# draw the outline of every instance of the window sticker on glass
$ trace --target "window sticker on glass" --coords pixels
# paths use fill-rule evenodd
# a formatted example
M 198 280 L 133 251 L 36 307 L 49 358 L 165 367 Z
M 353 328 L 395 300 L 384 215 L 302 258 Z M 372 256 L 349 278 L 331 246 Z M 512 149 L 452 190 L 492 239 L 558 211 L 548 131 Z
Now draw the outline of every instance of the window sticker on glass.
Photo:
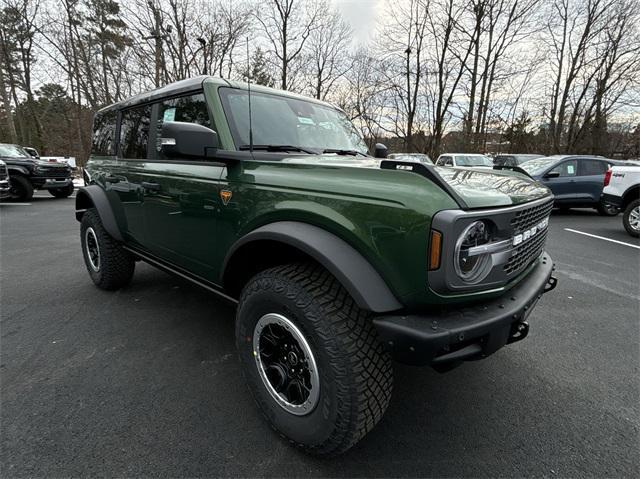
M 574 165 L 570 164 L 568 165 L 567 166 L 567 172 L 569 175 L 573 175 L 575 172 Z
M 170 108 L 165 110 L 163 116 L 163 121 L 175 121 L 176 108 L 174 107 L 175 108 Z
M 298 122 L 304 124 L 311 125 L 315 125 L 315 123 L 313 119 L 312 118 L 302 117 L 298 117 Z

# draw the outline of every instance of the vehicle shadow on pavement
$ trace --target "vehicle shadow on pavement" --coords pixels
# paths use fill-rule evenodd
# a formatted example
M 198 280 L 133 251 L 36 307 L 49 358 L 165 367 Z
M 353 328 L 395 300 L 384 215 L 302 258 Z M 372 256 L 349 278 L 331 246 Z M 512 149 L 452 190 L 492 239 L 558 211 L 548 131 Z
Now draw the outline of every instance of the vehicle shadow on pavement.
M 191 311 L 188 321 L 177 328 L 190 332 L 182 346 L 199 351 L 200 371 L 191 378 L 192 385 L 182 385 L 192 394 L 194 385 L 209 380 L 209 386 L 199 386 L 201 394 L 193 396 L 186 401 L 202 414 L 201 422 L 190 431 L 191 455 L 201 446 L 197 455 L 210 464 L 213 444 L 219 461 L 214 470 L 265 476 L 297 476 L 301 475 L 341 477 L 446 476 L 495 476 L 495 470 L 511 476 L 587 473 L 602 468 L 603 454 L 594 445 L 612 442 L 609 432 L 585 418 L 604 413 L 584 392 L 550 382 L 518 349 L 527 346 L 515 345 L 500 351 L 486 361 L 466 363 L 447 374 L 440 374 L 429 368 L 417 368 L 395 364 L 395 388 L 392 403 L 380 424 L 349 452 L 337 458 L 318 459 L 294 450 L 265 424 L 250 397 L 241 375 L 234 344 L 234 308 L 219 300 L 215 296 L 174 278 L 158 281 L 158 272 L 137 275 L 129 293 L 159 295 L 167 304 L 157 310 Z M 629 470 L 634 459 L 620 455 L 610 472 Z M 239 464 L 254 465 L 270 455 L 272 461 L 257 474 L 253 468 L 244 470 Z M 583 412 L 581 417 L 565 415 L 568 402 Z M 211 443 L 211 430 L 224 437 L 224 443 Z M 166 377 L 166 387 L 177 390 L 182 389 L 171 383 L 173 374 Z M 628 424 L 621 423 L 611 427 L 617 430 L 630 428 Z M 188 414 L 180 422 L 187 425 L 194 419 Z M 190 474 L 202 474 L 205 470 L 188 468 Z M 585 461 L 585 450 L 589 450 L 593 462 Z M 180 376 L 189 378 L 192 373 L 174 371 Z M 172 299 L 170 291 L 180 291 Z M 282 468 L 283 463 L 287 465 L 287 473 Z M 180 333 L 175 340 L 182 342 Z
M 12 419 L 7 426 L 8 461 L 15 473 L 58 476 L 79 475 L 202 477 L 339 477 L 494 476 L 527 476 L 538 475 L 583 476 L 599 471 L 615 476 L 634 469 L 636 457 L 625 452 L 625 442 L 634 436 L 634 430 L 584 391 L 574 389 L 544 374 L 538 364 L 546 360 L 544 352 L 521 343 L 503 349 L 485 361 L 467 363 L 443 376 L 428 368 L 416 368 L 395 364 L 395 393 L 387 413 L 378 426 L 349 452 L 337 458 L 319 459 L 296 450 L 269 428 L 257 409 L 244 382 L 234 343 L 234 308 L 203 289 L 139 263 L 132 285 L 117 292 L 100 291 L 82 277 L 69 284 L 68 297 L 75 297 L 71 310 L 32 306 L 27 319 L 38 322 L 41 336 L 58 340 L 45 342 L 33 358 L 4 375 L 3 417 Z M 16 316 L 12 323 L 24 323 L 25 318 Z M 69 319 L 54 322 L 51 315 Z M 602 428 L 603 414 L 610 427 Z M 612 436 L 611 430 L 625 433 Z

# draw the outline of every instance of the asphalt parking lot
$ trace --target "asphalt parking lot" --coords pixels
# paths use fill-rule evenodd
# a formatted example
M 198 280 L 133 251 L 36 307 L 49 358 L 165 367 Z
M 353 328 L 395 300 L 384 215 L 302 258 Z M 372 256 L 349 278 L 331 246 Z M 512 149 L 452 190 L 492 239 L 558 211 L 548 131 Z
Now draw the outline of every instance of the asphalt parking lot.
M 58 200 L 39 193 L 28 205 L 0 205 L 0 392 L 1 477 L 136 476 L 209 477 L 218 476 L 337 477 L 464 476 L 637 477 L 640 473 L 640 387 L 639 383 L 640 299 L 640 248 L 640 243 L 624 233 L 620 216 L 606 219 L 587 209 L 552 215 L 547 249 L 558 265 L 559 287 L 542 299 L 530 318 L 530 338 L 502 349 L 486 361 L 472 362 L 442 376 L 431 369 L 397 366 L 394 397 L 388 412 L 376 429 L 344 456 L 330 460 L 314 459 L 288 447 L 262 420 L 246 390 L 235 354 L 233 335 L 234 309 L 209 293 L 139 262 L 132 285 L 116 293 L 101 292 L 91 283 L 82 260 L 73 199 Z M 564 228 L 620 241 L 615 243 Z

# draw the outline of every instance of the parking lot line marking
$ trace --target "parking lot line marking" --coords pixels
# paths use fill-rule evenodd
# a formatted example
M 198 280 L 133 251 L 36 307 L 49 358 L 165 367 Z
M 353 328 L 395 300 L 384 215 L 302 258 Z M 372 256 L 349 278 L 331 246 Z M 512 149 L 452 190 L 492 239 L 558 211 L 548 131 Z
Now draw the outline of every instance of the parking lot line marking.
M 0 206 L 29 206 L 32 204 L 30 203 L 13 203 L 15 202 L 10 203 L 0 202 Z
M 568 228 L 564 228 L 564 230 L 591 237 L 619 244 L 628 246 L 633 248 L 640 249 L 640 246 L 608 238 L 580 231 Z

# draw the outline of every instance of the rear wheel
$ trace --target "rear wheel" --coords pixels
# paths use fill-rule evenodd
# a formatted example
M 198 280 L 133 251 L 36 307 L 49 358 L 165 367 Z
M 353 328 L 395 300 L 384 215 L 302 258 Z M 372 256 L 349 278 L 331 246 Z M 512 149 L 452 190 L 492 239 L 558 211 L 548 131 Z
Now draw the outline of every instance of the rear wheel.
M 640 237 L 640 198 L 631 202 L 627 207 L 623 215 L 623 224 L 628 234 L 634 237 Z
M 250 280 L 242 292 L 237 313 L 236 332 L 237 346 L 249 387 L 260 409 L 271 426 L 294 445 L 316 455 L 334 455 L 346 451 L 375 426 L 384 414 L 391 398 L 393 380 L 391 359 L 379 341 L 367 312 L 360 310 L 338 281 L 318 264 L 298 263 L 273 268 L 260 273 Z
M 86 211 L 81 220 L 81 243 L 85 264 L 93 282 L 101 289 L 110 290 L 119 289 L 130 282 L 135 268 L 135 261 L 132 255 L 122 248 L 121 244 L 112 238 L 104 228 L 96 210 L 92 208 Z
M 21 175 L 14 175 L 10 177 L 10 196 L 11 200 L 16 201 L 20 201 L 22 202 L 31 200 L 33 196 L 33 187 L 30 182 L 27 178 Z
M 596 208 L 599 214 L 603 216 L 615 216 L 619 214 L 620 210 L 615 206 L 608 203 L 601 202 Z
M 49 189 L 49 193 L 52 195 L 57 198 L 66 198 L 73 194 L 74 190 L 74 185 L 72 184 L 62 188 Z

